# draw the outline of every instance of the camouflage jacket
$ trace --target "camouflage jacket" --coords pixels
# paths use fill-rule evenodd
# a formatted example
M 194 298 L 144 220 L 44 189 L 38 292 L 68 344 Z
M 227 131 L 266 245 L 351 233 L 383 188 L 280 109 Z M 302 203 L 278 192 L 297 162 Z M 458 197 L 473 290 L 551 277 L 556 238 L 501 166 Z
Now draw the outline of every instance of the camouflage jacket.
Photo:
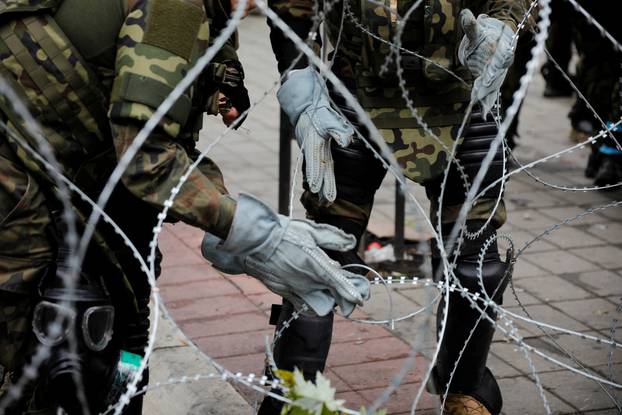
M 210 30 L 203 0 L 43 0 L 0 0 L 2 7 L 22 6 L 26 3 L 36 8 L 55 2 L 53 20 L 37 15 L 28 20 L 20 19 L 3 24 L 0 45 L 0 59 L 3 72 L 28 104 L 30 110 L 41 123 L 44 134 L 52 146 L 66 174 L 88 192 L 96 195 L 119 159 L 130 146 L 141 127 L 208 46 Z M 161 209 L 173 188 L 196 158 L 195 141 L 206 104 L 197 84 L 182 95 L 133 159 L 122 178 L 123 184 L 136 196 Z M 168 215 L 223 237 L 227 236 L 236 203 L 227 195 L 218 170 L 211 165 L 203 165 L 193 171 L 179 191 Z M 41 88 L 46 79 L 31 75 L 26 69 L 31 62 L 34 74 L 38 65 L 59 84 L 54 88 Z M 17 152 L 30 169 L 44 175 L 43 170 L 22 151 Z M 61 52 L 50 57 L 38 43 L 46 36 L 48 43 Z M 25 47 L 28 53 L 15 53 L 17 47 Z M 62 71 L 68 65 L 73 65 L 72 71 Z
M 405 78 L 416 107 L 468 100 L 470 73 L 457 61 L 457 49 L 463 34 L 458 17 L 462 8 L 470 8 L 476 15 L 484 13 L 501 20 L 515 30 L 525 11 L 525 0 L 424 0 L 406 22 L 401 39 L 403 48 L 415 52 L 418 56 L 405 52 L 400 54 Z M 390 107 L 395 108 L 406 107 L 397 84 L 395 62 L 382 70 L 397 29 L 397 15 L 404 16 L 415 0 L 384 0 L 385 6 L 379 6 L 378 2 L 342 0 L 325 6 L 326 18 L 325 23 L 331 44 L 339 43 L 333 55 L 335 62 L 334 70 L 355 89 L 363 107 L 370 108 Z M 306 38 L 311 28 L 316 6 L 315 0 L 270 0 L 271 7 L 302 39 Z M 295 46 L 274 29 L 272 35 L 274 50 L 281 72 L 290 65 L 297 52 L 290 50 Z M 453 72 L 465 81 L 467 86 L 447 72 Z M 306 65 L 304 59 L 297 67 Z

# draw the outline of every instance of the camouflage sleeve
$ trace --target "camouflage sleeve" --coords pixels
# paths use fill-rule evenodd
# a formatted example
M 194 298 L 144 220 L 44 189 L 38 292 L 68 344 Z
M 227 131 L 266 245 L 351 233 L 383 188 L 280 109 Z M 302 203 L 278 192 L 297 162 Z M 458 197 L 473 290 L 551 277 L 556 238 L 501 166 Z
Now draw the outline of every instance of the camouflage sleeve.
M 523 19 L 528 9 L 527 4 L 530 3 L 526 0 L 487 0 L 485 13 L 492 17 L 502 21 L 511 27 L 515 32 L 518 25 Z
M 208 46 L 209 30 L 201 0 L 139 0 L 130 9 L 120 31 L 115 66 L 115 77 L 111 94 L 110 117 L 116 154 L 120 157 L 132 143 L 141 126 L 154 114 L 155 110 L 182 78 L 197 57 Z M 190 113 L 192 102 L 188 90 L 170 110 L 136 155 L 122 177 L 123 184 L 136 196 L 159 207 L 163 207 L 171 192 L 193 161 L 184 147 L 178 140 Z M 170 215 L 221 237 L 226 237 L 235 209 L 235 201 L 224 193 L 216 178 L 209 177 L 200 169 L 195 169 L 181 188 L 170 208 Z
M 312 28 L 313 24 L 313 17 L 316 13 L 315 0 L 269 0 L 268 3 L 272 10 L 302 39 L 307 39 Z M 267 21 L 271 29 L 270 36 L 273 51 L 277 60 L 279 72 L 282 73 L 291 66 L 300 53 L 292 41 L 278 28 L 274 26 L 270 20 Z M 294 66 L 295 69 L 302 68 L 308 66 L 308 60 L 303 56 Z
M 148 138 L 125 171 L 122 182 L 134 195 L 162 209 L 172 190 L 193 162 L 193 160 L 182 146 L 161 133 L 155 133 Z M 168 215 L 225 239 L 226 238 L 232 221 L 236 206 L 235 200 L 226 194 L 220 173 L 216 166 L 211 165 L 211 175 L 208 168 L 195 168 L 177 194 Z M 131 124 L 119 125 L 113 124 L 114 143 L 119 158 L 132 142 L 140 128 Z

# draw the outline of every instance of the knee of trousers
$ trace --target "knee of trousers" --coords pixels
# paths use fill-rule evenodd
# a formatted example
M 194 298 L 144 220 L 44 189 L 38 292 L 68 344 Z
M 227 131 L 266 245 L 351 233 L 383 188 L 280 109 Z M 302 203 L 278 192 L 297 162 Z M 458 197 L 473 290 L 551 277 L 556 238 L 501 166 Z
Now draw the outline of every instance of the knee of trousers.
M 337 190 L 337 198 L 351 204 L 362 206 L 372 204 L 375 193 L 380 186 L 386 172 L 383 165 L 361 141 L 356 140 L 346 148 L 341 147 L 333 142 L 331 148 L 334 164 L 334 173 Z M 330 208 L 324 209 L 314 200 L 302 201 L 312 216 L 321 216 L 324 210 L 331 212 Z M 308 186 L 305 180 L 304 187 L 308 192 Z
M 294 311 L 293 305 L 287 301 L 284 301 L 277 325 L 277 332 L 284 327 L 281 337 L 277 340 L 273 351 L 275 362 L 280 369 L 291 370 L 297 368 L 302 371 L 306 379 L 314 379 L 317 371 L 323 371 L 328 354 L 332 338 L 333 312 L 323 317 L 302 315 L 293 321 L 289 321 Z M 289 324 L 285 327 L 287 320 Z
M 465 186 L 465 180 L 470 187 L 480 170 L 481 165 L 489 151 L 498 131 L 496 124 L 492 121 L 485 120 L 480 112 L 476 112 L 472 116 L 471 120 L 465 129 L 462 143 L 458 146 L 455 157 L 462 168 L 463 173 L 453 161 L 448 167 L 449 171 L 443 198 L 442 205 L 459 205 L 465 201 L 467 190 Z M 479 197 L 496 199 L 501 191 L 501 179 L 503 175 L 503 146 L 499 144 L 493 159 L 488 168 L 479 189 L 481 191 L 492 185 L 489 189 Z M 442 175 L 425 184 L 428 198 L 437 200 L 441 193 L 441 186 L 443 179 Z
M 344 148 L 339 146 L 333 141 L 331 147 L 334 163 L 334 170 L 337 187 L 338 197 L 353 203 L 359 204 L 372 203 L 375 193 L 380 186 L 386 173 L 386 170 L 380 160 L 376 158 L 373 152 L 364 145 L 363 141 L 356 140 L 349 146 Z

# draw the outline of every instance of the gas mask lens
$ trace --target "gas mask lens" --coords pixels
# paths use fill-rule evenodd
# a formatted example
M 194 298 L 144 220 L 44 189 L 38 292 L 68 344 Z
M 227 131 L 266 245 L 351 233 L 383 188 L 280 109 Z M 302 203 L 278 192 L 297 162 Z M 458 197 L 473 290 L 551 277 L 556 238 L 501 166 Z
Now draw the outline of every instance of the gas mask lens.
M 42 301 L 35 307 L 33 319 L 33 330 L 38 340 L 45 346 L 54 346 L 59 344 L 66 339 L 70 329 L 74 326 L 76 317 L 75 311 L 70 308 L 57 304 L 46 301 Z
M 102 306 L 96 306 L 88 308 L 85 312 L 82 321 L 82 330 L 84 341 L 88 348 L 94 351 L 101 351 L 105 349 L 112 337 L 114 317 L 114 307 L 107 305 Z

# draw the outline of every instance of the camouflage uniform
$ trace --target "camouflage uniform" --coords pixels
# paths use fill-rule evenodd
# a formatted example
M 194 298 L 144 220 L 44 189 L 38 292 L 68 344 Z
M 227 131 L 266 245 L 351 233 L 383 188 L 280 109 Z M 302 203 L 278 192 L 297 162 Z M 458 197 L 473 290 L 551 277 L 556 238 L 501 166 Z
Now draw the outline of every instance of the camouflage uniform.
M 3 19 L 0 29 L 0 71 L 41 125 L 43 135 L 52 147 L 64 174 L 95 200 L 118 160 L 131 144 L 142 126 L 208 46 L 211 32 L 203 0 L 2 0 L 0 6 Z M 8 129 L 0 138 L 0 364 L 18 373 L 36 341 L 31 331 L 31 314 L 37 299 L 37 286 L 44 274 L 54 268 L 58 247 L 52 212 L 57 205 L 53 183 L 44 167 L 18 142 L 18 138 L 36 148 L 34 139 L 27 134 L 21 118 L 3 96 L 0 107 Z M 212 66 L 173 106 L 132 160 L 106 209 L 131 239 L 143 257 L 147 257 L 153 227 L 173 187 L 198 156 L 195 144 L 206 108 L 216 114 L 215 101 L 205 93 L 206 86 L 215 94 L 213 73 L 223 73 L 219 66 Z M 148 328 L 148 304 L 150 292 L 146 277 L 129 251 L 109 227 L 100 224 L 92 245 L 99 254 L 87 257 L 86 268 L 91 260 L 106 265 L 105 281 L 117 310 L 116 332 L 122 337 L 121 348 L 142 354 Z M 169 220 L 181 220 L 223 238 L 227 235 L 236 204 L 227 193 L 220 170 L 210 159 L 204 159 L 182 187 L 169 211 Z M 86 204 L 75 196 L 74 207 L 79 218 L 85 218 L 91 211 Z M 236 58 L 232 42 L 217 55 L 216 62 Z
M 395 59 L 385 68 L 385 62 L 396 31 L 395 13 L 402 17 L 415 2 L 402 0 L 386 0 L 383 7 L 376 2 L 364 1 L 336 2 L 326 13 L 325 26 L 332 46 L 339 37 L 339 44 L 328 58 L 334 60 L 331 69 L 345 84 L 368 114 L 393 152 L 406 177 L 424 186 L 431 201 L 431 216 L 435 222 L 443 173 L 447 167 L 448 153 L 457 139 L 460 143 L 457 156 L 472 180 L 488 147 L 473 148 L 483 140 L 467 140 L 456 136 L 470 99 L 472 76 L 457 60 L 457 48 L 463 36 L 458 17 L 462 8 L 469 8 L 476 15 L 483 13 L 503 21 L 515 31 L 525 12 L 525 0 L 427 0 L 412 14 L 403 31 L 402 46 L 423 56 L 426 60 L 401 52 L 403 73 L 410 98 L 424 121 L 438 138 L 431 137 L 412 115 L 407 106 L 398 83 Z M 335 225 L 361 238 L 369 220 L 375 193 L 387 172 L 359 140 L 346 148 L 341 148 L 333 143 L 332 150 L 338 198 L 329 206 L 325 206 L 318 197 L 307 189 L 301 198 L 309 216 L 316 221 Z M 314 320 L 302 321 L 299 317 L 275 346 L 274 354 L 279 366 L 288 370 L 297 365 L 309 378 L 318 370 L 323 369 L 330 342 L 331 321 L 327 318 L 323 324 Z M 270 7 L 302 38 L 306 38 L 312 26 L 312 18 L 317 14 L 314 0 L 270 0 Z M 467 215 L 470 223 L 481 223 L 493 215 L 489 234 L 504 223 L 506 215 L 503 202 L 493 211 L 500 189 L 496 187 L 478 199 Z M 444 225 L 450 227 L 455 221 L 466 196 L 459 173 L 452 164 L 440 214 Z M 298 53 L 290 40 L 274 25 L 270 35 L 280 72 L 286 71 Z M 369 134 L 358 124 L 357 118 L 341 96 L 329 87 L 331 99 L 363 135 Z M 482 124 L 489 138 L 497 131 L 475 113 L 464 136 L 480 134 L 474 124 Z M 331 251 L 332 257 L 343 263 L 362 262 L 354 251 L 345 256 Z M 266 398 L 260 411 L 261 415 L 277 413 L 279 405 Z M 499 152 L 485 184 L 498 177 L 501 157 Z M 478 251 L 483 241 L 475 240 L 465 250 Z M 289 306 L 285 304 L 278 321 L 286 321 Z M 309 64 L 302 58 L 294 68 L 303 68 Z M 455 73 L 462 81 L 451 76 L 446 70 Z M 343 13 L 343 31 L 339 36 Z M 486 356 L 489 344 L 483 349 Z

